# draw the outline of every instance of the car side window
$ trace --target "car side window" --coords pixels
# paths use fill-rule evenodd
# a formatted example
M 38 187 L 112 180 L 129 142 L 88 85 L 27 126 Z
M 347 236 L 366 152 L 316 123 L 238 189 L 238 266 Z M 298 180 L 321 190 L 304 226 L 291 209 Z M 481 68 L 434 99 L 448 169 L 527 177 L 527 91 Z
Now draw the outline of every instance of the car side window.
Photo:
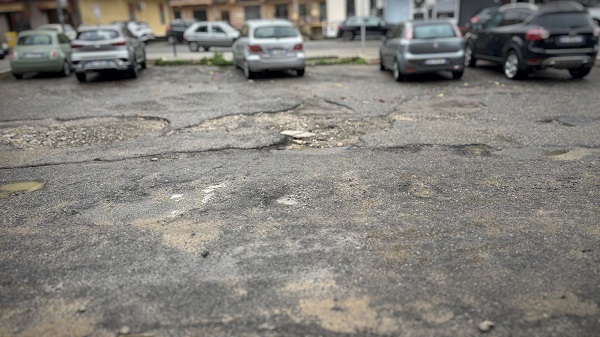
M 122 30 L 123 34 L 124 35 L 129 38 L 135 38 L 135 37 L 130 31 L 128 28 L 123 27 L 121 30 Z
M 483 28 L 485 28 L 485 29 L 497 27 L 502 21 L 503 17 L 503 13 L 498 13 L 493 16 L 487 21 L 483 23 Z
M 528 17 L 529 13 L 527 12 L 522 11 L 518 11 L 512 10 L 514 11 L 506 11 L 500 24 L 500 26 L 504 26 L 518 24 L 522 22 Z
M 225 33 L 221 27 L 217 26 L 214 26 L 213 24 L 212 28 L 212 32 L 215 33 L 223 33 L 223 34 Z
M 205 33 L 209 32 L 208 31 L 208 27 L 205 25 L 200 25 L 196 30 L 196 32 Z
M 58 40 L 60 44 L 69 44 L 70 42 L 70 40 L 63 34 L 58 34 Z
M 241 29 L 240 32 L 240 36 L 243 37 L 248 37 L 248 26 L 244 25 Z

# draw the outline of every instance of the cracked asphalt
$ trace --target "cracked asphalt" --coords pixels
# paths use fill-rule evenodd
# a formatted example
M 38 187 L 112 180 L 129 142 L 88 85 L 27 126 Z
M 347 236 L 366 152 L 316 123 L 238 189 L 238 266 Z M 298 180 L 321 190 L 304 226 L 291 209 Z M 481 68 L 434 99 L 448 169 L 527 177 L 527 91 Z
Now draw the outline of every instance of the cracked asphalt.
M 447 75 L 427 75 L 400 84 L 374 66 L 339 65 L 309 68 L 304 79 L 285 73 L 268 74 L 250 82 L 234 67 L 149 67 L 136 81 L 105 74 L 80 85 L 75 79 L 38 76 L 21 81 L 0 79 L 0 336 L 528 336 L 600 336 L 600 143 L 599 72 L 596 68 L 585 80 L 571 80 L 564 72 L 548 71 L 518 82 L 507 81 L 499 70 L 488 66 L 468 70 L 460 82 Z M 280 133 L 288 129 L 310 132 L 309 136 L 295 139 Z

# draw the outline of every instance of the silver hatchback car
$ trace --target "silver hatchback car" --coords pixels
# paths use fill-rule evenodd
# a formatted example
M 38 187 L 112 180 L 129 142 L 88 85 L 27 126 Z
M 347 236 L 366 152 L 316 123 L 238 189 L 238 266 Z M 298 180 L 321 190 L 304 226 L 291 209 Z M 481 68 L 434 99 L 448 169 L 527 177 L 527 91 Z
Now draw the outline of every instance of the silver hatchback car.
M 464 66 L 464 43 L 461 32 L 453 22 L 441 21 L 420 21 L 408 22 L 397 25 L 388 31 L 380 48 L 380 67 L 382 71 L 389 69 L 393 71 L 394 77 L 397 81 L 401 81 L 406 75 L 444 71 L 450 71 L 454 79 L 459 79 L 463 76 Z
M 138 75 L 139 68 L 146 69 L 146 57 L 145 44 L 136 37 L 123 25 L 108 25 L 104 26 L 98 26 L 80 27 L 78 30 L 77 38 L 71 42 L 73 69 L 75 70 L 77 79 L 81 82 L 85 82 L 87 72 L 98 72 L 110 70 L 126 71 L 130 77 L 136 78 Z
M 185 31 L 183 35 L 184 40 L 187 41 L 190 51 L 197 52 L 201 48 L 207 51 L 212 47 L 231 47 L 233 43 L 240 35 L 238 31 L 226 22 L 217 21 L 215 22 L 196 22 L 189 26 Z
M 254 78 L 256 73 L 264 71 L 295 70 L 298 76 L 303 76 L 305 71 L 305 54 L 303 46 L 303 40 L 301 35 L 289 20 L 276 19 L 278 20 L 248 20 L 240 31 L 240 38 L 235 41 L 232 47 L 234 64 L 243 70 L 248 79 Z

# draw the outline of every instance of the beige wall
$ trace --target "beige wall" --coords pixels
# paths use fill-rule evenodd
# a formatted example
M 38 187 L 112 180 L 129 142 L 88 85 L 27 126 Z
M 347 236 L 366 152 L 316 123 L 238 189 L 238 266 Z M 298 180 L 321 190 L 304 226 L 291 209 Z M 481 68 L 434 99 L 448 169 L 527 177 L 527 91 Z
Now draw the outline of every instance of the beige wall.
M 120 20 L 129 20 L 129 11 L 128 2 L 123 0 L 79 0 L 79 9 L 82 21 L 82 24 L 90 25 L 99 24 L 106 24 Z M 147 22 L 156 36 L 165 36 L 166 26 L 169 21 L 170 12 L 167 0 L 142 0 L 145 6 L 140 9 L 136 8 L 135 13 L 136 20 Z M 96 18 L 94 11 L 94 5 L 97 5 L 100 9 L 101 14 L 100 18 Z M 161 22 L 160 17 L 160 7 L 161 3 L 163 7 L 165 22 Z

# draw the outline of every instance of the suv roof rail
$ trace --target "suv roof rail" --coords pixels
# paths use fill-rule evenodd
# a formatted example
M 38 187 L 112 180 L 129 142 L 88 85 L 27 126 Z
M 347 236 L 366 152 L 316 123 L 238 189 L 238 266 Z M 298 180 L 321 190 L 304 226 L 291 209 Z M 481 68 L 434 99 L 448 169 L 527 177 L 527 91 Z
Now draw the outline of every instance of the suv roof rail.
M 575 1 L 554 1 L 546 3 L 542 6 L 542 9 L 562 9 L 579 10 L 584 11 L 585 7 L 581 4 Z
M 528 9 L 533 11 L 537 11 L 539 8 L 537 5 L 528 3 L 510 3 L 512 4 L 507 4 L 500 7 L 499 10 L 501 12 L 505 11 L 509 9 Z

